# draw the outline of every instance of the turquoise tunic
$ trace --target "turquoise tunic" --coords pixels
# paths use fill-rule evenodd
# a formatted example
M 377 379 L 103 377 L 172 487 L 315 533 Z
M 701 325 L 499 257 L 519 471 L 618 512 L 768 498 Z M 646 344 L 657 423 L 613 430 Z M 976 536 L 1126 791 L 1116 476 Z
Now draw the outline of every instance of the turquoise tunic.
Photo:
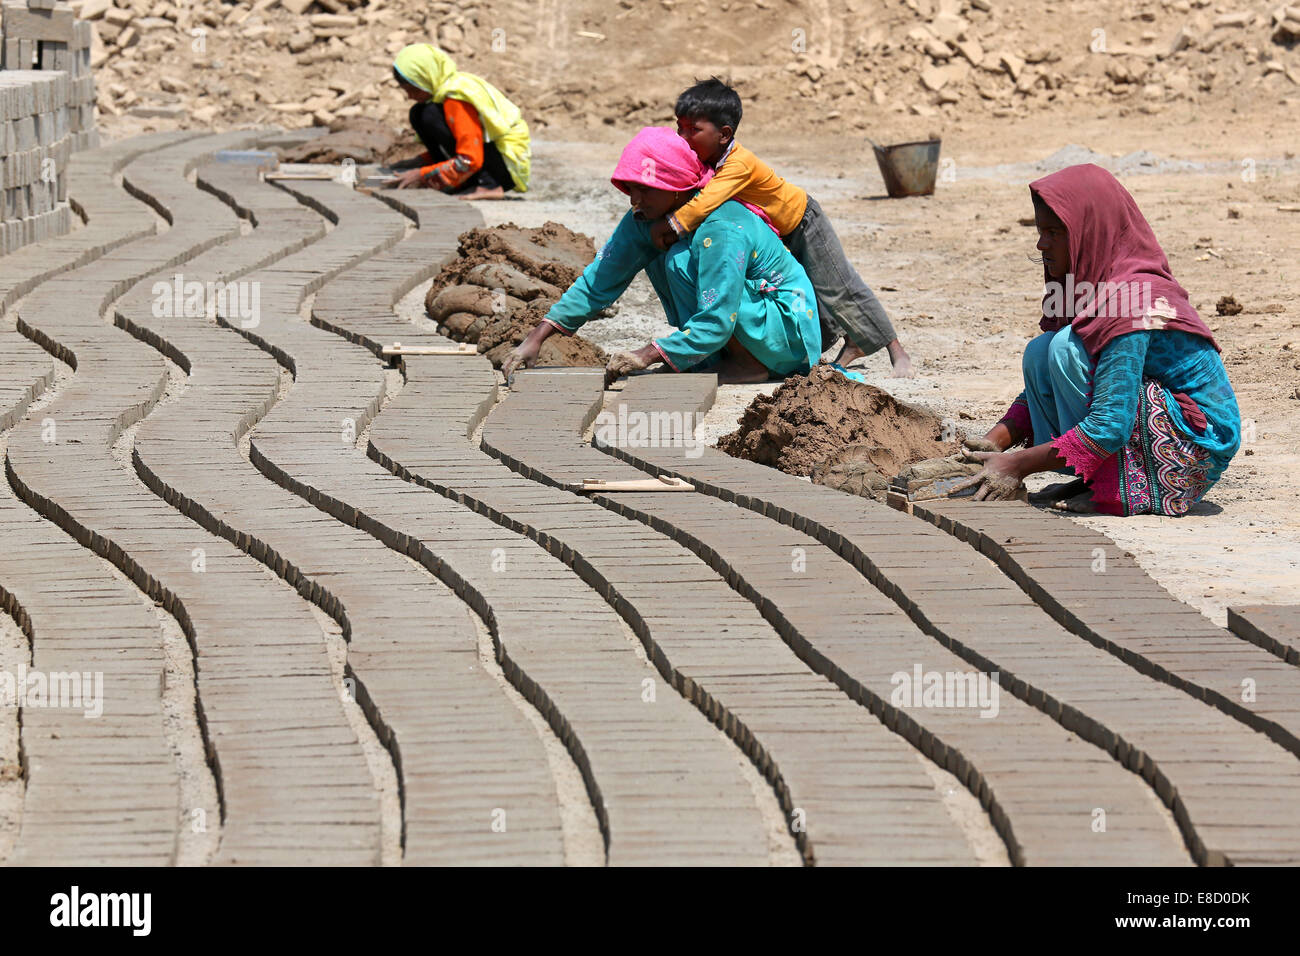
M 649 223 L 638 220 L 629 210 L 598 256 L 546 315 L 549 320 L 570 333 L 618 299 L 639 271 L 645 270 L 675 331 L 654 342 L 670 366 L 679 371 L 701 364 L 717 354 L 734 336 L 756 359 L 777 375 L 807 373 L 820 357 L 821 343 L 815 294 L 803 268 L 759 217 L 737 202 L 725 202 L 695 232 L 664 253 L 651 242 Z

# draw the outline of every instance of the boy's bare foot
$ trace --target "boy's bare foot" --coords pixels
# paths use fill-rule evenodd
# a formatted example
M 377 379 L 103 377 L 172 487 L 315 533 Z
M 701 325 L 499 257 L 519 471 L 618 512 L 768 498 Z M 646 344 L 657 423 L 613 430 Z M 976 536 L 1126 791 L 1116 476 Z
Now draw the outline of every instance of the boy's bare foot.
M 891 377 L 904 378 L 912 378 L 914 374 L 910 357 L 901 344 L 900 340 L 896 339 L 888 344 L 887 348 L 892 366 Z
M 1055 502 L 1051 505 L 1056 509 L 1076 514 L 1094 514 L 1098 512 L 1092 501 L 1092 491 L 1087 491 L 1082 494 Z
M 458 194 L 458 198 L 465 200 L 473 200 L 480 199 L 487 200 L 504 198 L 505 192 L 501 186 L 489 188 L 479 187 L 470 193 Z
M 834 362 L 847 369 L 851 363 L 864 356 L 865 352 L 855 344 L 845 339 L 844 344 Z

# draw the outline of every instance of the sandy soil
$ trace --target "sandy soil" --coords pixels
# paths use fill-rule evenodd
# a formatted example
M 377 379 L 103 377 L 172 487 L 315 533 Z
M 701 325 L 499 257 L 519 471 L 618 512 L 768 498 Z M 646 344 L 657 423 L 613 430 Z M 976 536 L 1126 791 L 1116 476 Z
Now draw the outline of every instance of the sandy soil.
M 961 133 L 945 146 L 948 176 L 933 197 L 889 201 L 875 165 L 854 137 L 743 139 L 782 174 L 810 190 L 831 217 L 850 257 L 887 307 L 919 373 L 913 380 L 892 379 L 884 352 L 865 360 L 868 381 L 978 433 L 993 424 L 1020 389 L 1020 352 L 1037 330 L 1042 268 L 1033 263 L 1035 232 L 1018 221 L 1032 214 L 1026 183 L 1054 168 L 1090 159 L 1111 167 L 1134 195 L 1163 244 L 1175 274 L 1216 333 L 1241 406 L 1246 443 L 1220 483 L 1187 517 L 1075 518 L 1112 536 L 1170 591 L 1222 625 L 1228 604 L 1292 602 L 1300 586 L 1300 519 L 1293 504 L 1300 489 L 1300 310 L 1295 283 L 1300 252 L 1300 214 L 1278 210 L 1300 200 L 1300 161 L 1256 122 L 1235 116 L 1201 124 L 1201 137 L 1177 133 L 1174 115 L 1144 122 L 1103 116 L 1080 121 L 1010 121 Z M 526 198 L 477 203 L 487 222 L 539 226 L 550 218 L 604 242 L 627 207 L 627 199 L 607 182 L 624 137 L 612 130 L 596 141 L 541 140 L 535 144 L 535 186 Z M 652 290 L 643 276 L 633 283 L 614 317 L 589 324 L 583 333 L 607 350 L 639 345 L 668 329 Z M 717 405 L 702 427 L 711 441 L 730 430 L 751 396 L 773 385 L 721 388 Z M 1231 294 L 1246 307 L 1237 317 L 1216 316 L 1214 303 Z

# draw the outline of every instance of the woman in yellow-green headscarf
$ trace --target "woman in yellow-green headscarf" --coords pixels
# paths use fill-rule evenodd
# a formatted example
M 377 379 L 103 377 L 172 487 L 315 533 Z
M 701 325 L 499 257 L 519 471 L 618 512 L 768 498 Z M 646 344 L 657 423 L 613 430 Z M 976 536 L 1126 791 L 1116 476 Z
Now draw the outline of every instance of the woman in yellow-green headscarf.
M 393 171 L 404 170 L 396 181 L 399 188 L 426 186 L 469 198 L 500 198 L 507 191 L 525 192 L 530 178 L 530 137 L 520 110 L 495 87 L 475 74 L 458 71 L 450 55 L 429 44 L 414 44 L 401 49 L 393 64 L 394 77 L 413 103 L 409 114 L 411 124 L 428 151 L 422 156 L 393 165 Z

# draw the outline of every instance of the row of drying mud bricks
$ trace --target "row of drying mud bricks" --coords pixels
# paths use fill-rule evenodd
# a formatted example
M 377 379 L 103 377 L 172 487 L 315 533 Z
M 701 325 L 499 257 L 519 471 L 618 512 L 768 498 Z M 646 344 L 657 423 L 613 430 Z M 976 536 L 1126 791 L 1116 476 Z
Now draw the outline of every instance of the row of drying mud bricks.
M 67 200 L 66 168 L 71 153 L 97 145 L 94 110 L 95 92 L 90 67 L 90 23 L 76 21 L 74 12 L 66 4 L 37 0 L 30 5 L 20 0 L 11 0 L 3 4 L 3 18 L 0 22 L 0 157 L 0 255 L 29 244 L 69 232 L 73 216 Z

